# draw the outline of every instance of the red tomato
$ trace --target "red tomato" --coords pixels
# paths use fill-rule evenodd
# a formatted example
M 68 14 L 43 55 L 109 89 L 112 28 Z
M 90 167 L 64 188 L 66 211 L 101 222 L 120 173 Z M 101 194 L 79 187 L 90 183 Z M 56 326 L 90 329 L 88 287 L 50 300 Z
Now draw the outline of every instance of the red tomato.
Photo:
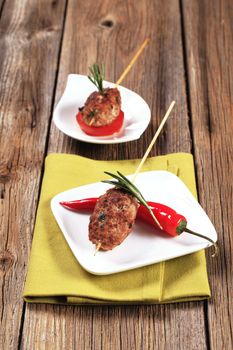
M 123 111 L 120 111 L 119 115 L 113 121 L 113 122 L 107 125 L 103 126 L 90 126 L 83 121 L 83 117 L 81 113 L 80 112 L 76 115 L 76 119 L 81 129 L 87 134 L 91 136 L 108 136 L 113 134 L 119 131 L 121 128 L 123 124 L 124 119 L 124 115 Z

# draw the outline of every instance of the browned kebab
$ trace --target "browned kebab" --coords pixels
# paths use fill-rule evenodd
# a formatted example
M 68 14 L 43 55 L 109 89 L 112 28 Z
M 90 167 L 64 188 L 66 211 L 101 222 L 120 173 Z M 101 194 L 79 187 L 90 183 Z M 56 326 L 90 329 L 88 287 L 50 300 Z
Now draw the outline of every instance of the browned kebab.
M 89 240 L 97 246 L 101 244 L 101 250 L 111 250 L 123 242 L 123 241 L 129 234 L 132 230 L 136 217 L 139 204 L 136 198 L 122 189 L 114 189 L 109 190 L 99 198 L 90 219 L 89 228 Z
M 132 230 L 140 203 L 147 207 L 152 216 L 156 220 L 153 213 L 139 190 L 134 186 L 134 184 L 118 171 L 118 175 L 107 172 L 104 172 L 117 180 L 118 181 L 110 180 L 102 181 L 116 186 L 113 188 L 108 190 L 104 195 L 100 196 L 96 204 L 93 212 L 90 218 L 89 227 L 89 240 L 96 245 L 97 248 L 105 251 L 111 250 L 123 242 Z
M 120 113 L 121 109 L 121 98 L 119 90 L 116 88 L 102 88 L 102 91 L 94 91 L 87 99 L 83 107 L 79 109 L 83 117 L 83 121 L 88 125 L 93 125 L 91 126 L 99 127 L 110 124 L 117 118 Z
M 90 68 L 90 75 L 88 77 L 93 84 L 97 87 L 98 91 L 94 91 L 87 99 L 83 107 L 79 108 L 79 112 L 76 117 L 78 123 L 82 131 L 91 136 L 109 136 L 114 134 L 120 131 L 123 125 L 124 119 L 124 114 L 121 110 L 121 96 L 119 91 L 116 87 L 112 88 L 104 88 L 103 86 L 104 70 L 103 66 L 99 66 L 98 64 L 93 64 Z

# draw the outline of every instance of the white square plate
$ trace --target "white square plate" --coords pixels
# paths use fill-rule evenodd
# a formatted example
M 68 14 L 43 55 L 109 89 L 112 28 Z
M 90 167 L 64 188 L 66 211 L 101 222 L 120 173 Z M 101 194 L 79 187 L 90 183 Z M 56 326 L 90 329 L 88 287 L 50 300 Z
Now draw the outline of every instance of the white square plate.
M 83 106 L 87 98 L 92 92 L 96 90 L 95 86 L 90 81 L 87 76 L 76 74 L 70 74 L 68 77 L 67 84 L 64 92 L 53 113 L 53 120 L 58 129 L 67 135 L 75 139 L 86 142 L 100 144 L 110 144 L 126 142 L 138 139 L 146 129 L 150 121 L 151 115 L 150 108 L 143 98 L 131 90 L 121 86 L 118 87 L 121 94 L 122 104 L 122 110 L 124 113 L 124 124 L 121 131 L 119 133 L 106 137 L 98 137 L 90 136 L 84 133 L 79 126 L 76 120 L 76 116 L 78 112 L 78 108 Z M 104 87 L 114 87 L 116 84 L 104 81 Z
M 51 202 L 51 208 L 58 224 L 74 255 L 82 267 L 91 273 L 99 275 L 111 274 L 152 264 L 195 252 L 209 246 L 209 242 L 201 238 L 185 233 L 175 237 L 170 237 L 165 233 L 155 229 L 140 221 L 136 221 L 133 231 L 125 240 L 122 244 L 111 251 L 106 252 L 100 251 L 94 256 L 95 246 L 88 240 L 88 228 L 90 213 L 86 212 L 74 212 L 66 209 L 59 204 L 60 201 L 67 201 L 91 197 L 97 197 L 105 193 L 106 190 L 112 186 L 100 182 L 83 186 L 66 191 L 55 196 Z M 147 201 L 159 202 L 171 207 L 179 213 L 185 216 L 188 222 L 188 228 L 207 236 L 216 242 L 217 234 L 214 227 L 205 212 L 188 189 L 180 179 L 172 173 L 165 171 L 152 171 L 148 172 L 140 173 L 136 179 L 135 184 L 143 194 Z

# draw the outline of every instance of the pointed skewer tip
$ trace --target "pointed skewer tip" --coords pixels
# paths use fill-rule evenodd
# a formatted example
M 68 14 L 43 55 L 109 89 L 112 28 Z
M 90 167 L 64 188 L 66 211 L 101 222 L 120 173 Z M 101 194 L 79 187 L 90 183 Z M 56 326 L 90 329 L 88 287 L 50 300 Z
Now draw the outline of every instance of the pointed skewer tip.
M 94 257 L 100 249 L 101 247 L 101 242 L 99 242 L 96 246 L 95 252 L 94 253 Z

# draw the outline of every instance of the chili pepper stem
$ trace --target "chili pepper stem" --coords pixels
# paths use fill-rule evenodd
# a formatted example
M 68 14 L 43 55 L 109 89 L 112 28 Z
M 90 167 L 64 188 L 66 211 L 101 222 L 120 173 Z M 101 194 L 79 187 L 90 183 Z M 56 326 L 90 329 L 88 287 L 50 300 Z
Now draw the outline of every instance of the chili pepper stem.
M 214 253 L 210 256 L 214 257 L 217 256 L 219 252 L 219 248 L 216 242 L 215 242 L 211 239 L 210 238 L 198 233 L 191 230 L 187 228 L 186 227 L 184 231 L 191 234 L 205 239 L 212 243 L 214 247 Z

